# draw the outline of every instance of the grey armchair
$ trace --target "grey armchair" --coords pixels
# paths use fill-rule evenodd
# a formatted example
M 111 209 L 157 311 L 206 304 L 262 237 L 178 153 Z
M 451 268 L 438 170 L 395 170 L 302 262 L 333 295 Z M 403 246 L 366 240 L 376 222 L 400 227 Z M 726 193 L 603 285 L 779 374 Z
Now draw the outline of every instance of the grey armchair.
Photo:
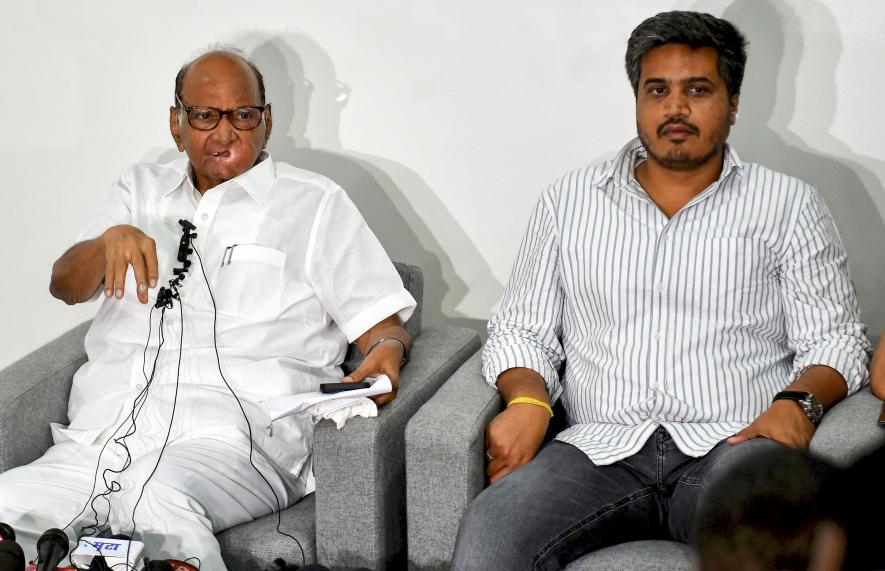
M 379 410 L 377 418 L 353 418 L 339 431 L 330 420 L 321 422 L 315 431 L 314 464 L 317 491 L 281 512 L 283 530 L 295 536 L 304 548 L 307 562 L 319 562 L 335 569 L 384 569 L 405 567 L 405 473 L 404 430 L 406 422 L 452 373 L 480 346 L 478 335 L 470 329 L 450 327 L 421 330 L 423 279 L 420 268 L 396 263 L 404 284 L 420 304 L 406 326 L 415 339 L 410 362 L 402 371 L 398 398 Z M 49 422 L 67 422 L 67 402 L 73 375 L 86 360 L 83 339 L 89 324 L 84 323 L 0 371 L 0 472 L 35 460 L 51 445 Z M 300 553 L 292 541 L 276 532 L 277 514 L 273 514 L 227 530 L 218 535 L 225 561 L 231 570 L 261 569 L 276 556 L 300 564 Z
M 497 392 L 486 383 L 481 373 L 481 360 L 478 352 L 466 362 L 409 421 L 406 429 L 407 505 L 409 570 L 448 570 L 461 515 L 468 504 L 486 485 L 484 449 L 484 427 L 501 409 L 503 404 Z M 846 465 L 885 441 L 885 430 L 875 424 L 882 404 L 867 388 L 841 402 L 826 413 L 811 443 L 811 450 L 840 465 Z M 587 555 L 566 567 L 571 571 L 692 570 L 693 551 L 689 545 L 671 541 L 637 541 L 612 546 Z

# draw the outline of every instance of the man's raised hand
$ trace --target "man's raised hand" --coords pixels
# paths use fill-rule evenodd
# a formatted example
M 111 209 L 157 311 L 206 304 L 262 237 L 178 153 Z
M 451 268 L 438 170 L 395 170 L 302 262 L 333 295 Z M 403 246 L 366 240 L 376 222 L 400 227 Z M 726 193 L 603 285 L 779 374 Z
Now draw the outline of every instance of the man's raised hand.
M 114 295 L 119 299 L 123 297 L 127 266 L 132 266 L 137 286 L 137 297 L 142 304 L 148 303 L 148 287 L 152 288 L 156 287 L 158 276 L 158 264 L 155 241 L 137 228 L 127 225 L 118 225 L 108 229 L 97 239 L 102 243 L 106 265 L 104 281 L 105 297 Z

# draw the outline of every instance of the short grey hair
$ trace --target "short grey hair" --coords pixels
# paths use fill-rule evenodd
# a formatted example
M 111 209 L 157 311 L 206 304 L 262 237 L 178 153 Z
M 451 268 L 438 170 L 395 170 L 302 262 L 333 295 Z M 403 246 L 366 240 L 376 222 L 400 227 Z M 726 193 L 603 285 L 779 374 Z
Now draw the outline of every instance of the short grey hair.
M 265 86 L 263 76 L 257 66 L 252 60 L 248 58 L 242 50 L 234 46 L 226 44 L 214 44 L 199 51 L 187 62 L 181 67 L 177 74 L 175 79 L 174 98 L 173 106 L 178 108 L 182 99 L 183 84 L 183 80 L 190 66 L 198 59 L 206 55 L 219 53 L 229 55 L 241 59 L 250 69 L 254 74 L 258 84 L 259 92 L 260 106 L 265 106 L 266 102 Z
M 634 29 L 628 41 L 625 61 L 627 74 L 635 96 L 638 92 L 642 58 L 651 50 L 665 44 L 685 44 L 694 48 L 711 47 L 717 50 L 718 70 L 725 82 L 730 96 L 740 93 L 747 58 L 746 49 L 748 43 L 743 35 L 732 23 L 705 13 L 686 11 L 671 11 L 660 13 L 647 19 Z

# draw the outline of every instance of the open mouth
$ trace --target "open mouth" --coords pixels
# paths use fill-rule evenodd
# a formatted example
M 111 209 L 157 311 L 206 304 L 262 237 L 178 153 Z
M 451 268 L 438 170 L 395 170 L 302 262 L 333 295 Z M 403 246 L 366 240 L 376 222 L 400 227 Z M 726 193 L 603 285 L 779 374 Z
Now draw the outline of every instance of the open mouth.
M 214 158 L 230 158 L 230 151 L 222 151 L 220 152 L 212 152 L 211 151 L 210 156 Z

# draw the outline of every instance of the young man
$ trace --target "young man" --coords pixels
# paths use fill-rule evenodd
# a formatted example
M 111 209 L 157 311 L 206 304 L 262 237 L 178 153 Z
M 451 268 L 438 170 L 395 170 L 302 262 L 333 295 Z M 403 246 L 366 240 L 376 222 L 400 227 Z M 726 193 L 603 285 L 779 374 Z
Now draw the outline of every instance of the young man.
M 772 446 L 807 447 L 823 411 L 868 382 L 866 369 L 868 346 L 847 272 L 845 255 L 832 220 L 816 191 L 802 181 L 740 160 L 726 140 L 736 119 L 746 55 L 744 38 L 732 24 L 704 13 L 670 12 L 651 17 L 635 29 L 628 43 L 625 65 L 635 94 L 638 136 L 612 160 L 567 174 L 542 195 L 532 216 L 501 307 L 491 321 L 483 359 L 486 379 L 499 390 L 508 406 L 487 427 L 488 474 L 492 483 L 468 508 L 460 527 L 453 560 L 455 569 L 554 569 L 606 545 L 647 538 L 688 539 L 699 494 L 714 474 L 741 457 Z M 554 401 L 562 401 L 569 427 L 541 449 Z
M 174 142 L 188 157 L 168 164 L 142 164 L 131 167 L 114 187 L 107 203 L 53 267 L 51 293 L 70 304 L 86 301 L 103 293 L 105 298 L 85 339 L 89 361 L 76 373 L 69 403 L 70 426 L 53 428 L 55 444 L 37 462 L 0 474 L 0 520 L 12 524 L 28 556 L 33 556 L 35 539 L 48 528 L 63 527 L 72 536 L 91 525 L 145 541 L 145 554 L 155 559 L 199 557 L 202 569 L 225 569 L 214 533 L 289 505 L 313 490 L 311 457 L 313 426 L 309 418 L 289 417 L 271 423 L 259 403 L 265 399 L 318 389 L 320 382 L 339 380 L 347 343 L 356 341 L 366 358 L 349 380 L 386 372 L 395 391 L 375 398 L 380 405 L 395 398 L 398 373 L 412 342 L 401 325 L 416 305 L 384 251 L 342 189 L 326 178 L 275 161 L 263 150 L 271 133 L 272 118 L 260 71 L 238 53 L 213 50 L 184 66 L 177 76 L 169 123 Z M 197 226 L 190 269 L 162 322 L 156 308 L 158 287 L 167 285 L 179 260 L 180 218 Z

